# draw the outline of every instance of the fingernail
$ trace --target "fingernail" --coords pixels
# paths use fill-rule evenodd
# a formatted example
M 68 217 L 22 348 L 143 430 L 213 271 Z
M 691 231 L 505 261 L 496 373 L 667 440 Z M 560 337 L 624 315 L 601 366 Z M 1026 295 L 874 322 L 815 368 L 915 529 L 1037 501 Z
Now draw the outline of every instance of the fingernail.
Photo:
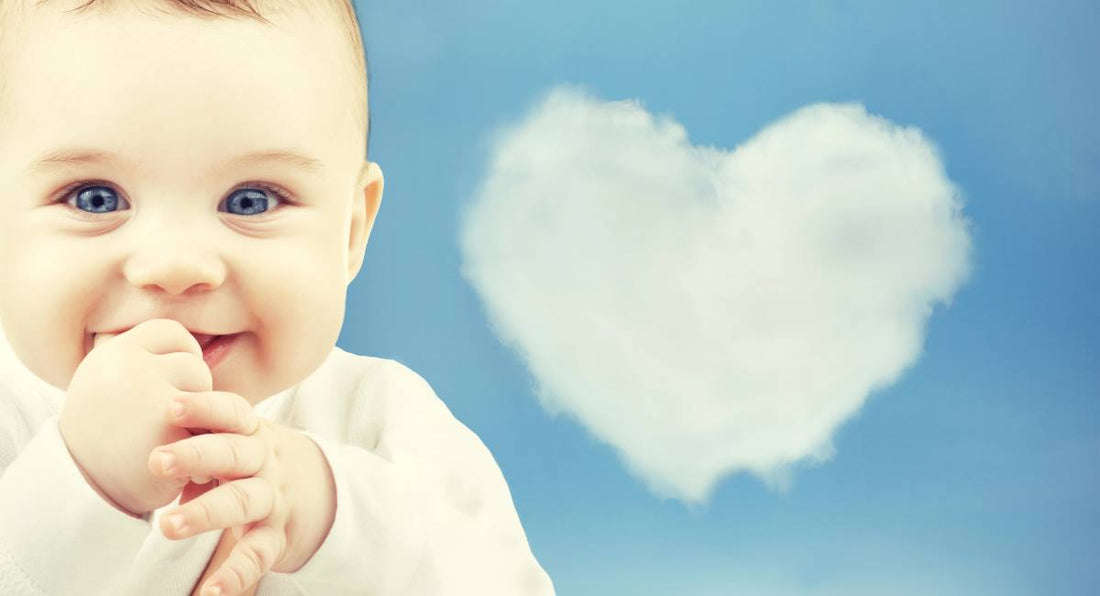
M 203 596 L 220 596 L 222 592 L 220 586 L 212 586 L 203 591 Z
M 180 401 L 173 401 L 171 405 L 171 411 L 173 416 L 177 418 L 182 418 L 186 411 L 186 407 L 184 403 Z
M 173 469 L 175 461 L 175 458 L 173 454 L 165 452 L 162 452 L 159 457 L 160 457 L 162 468 L 165 473 L 171 473 Z
M 166 516 L 167 521 L 176 533 L 182 533 L 186 528 L 186 523 L 183 515 L 177 513 Z

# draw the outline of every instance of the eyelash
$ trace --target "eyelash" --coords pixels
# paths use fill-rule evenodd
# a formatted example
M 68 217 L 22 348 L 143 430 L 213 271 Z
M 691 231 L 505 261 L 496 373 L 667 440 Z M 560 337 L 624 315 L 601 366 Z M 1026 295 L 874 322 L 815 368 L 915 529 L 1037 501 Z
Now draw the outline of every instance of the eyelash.
M 114 192 L 119 193 L 113 184 L 100 180 L 82 180 L 69 185 L 59 192 L 53 203 L 61 203 L 67 206 L 80 217 L 89 221 L 99 221 L 111 216 L 116 212 L 98 213 L 92 213 L 67 204 L 75 191 L 90 187 L 100 186 L 109 188 Z M 275 195 L 280 204 L 294 204 L 295 202 L 288 192 L 278 186 L 268 183 L 257 181 L 250 181 L 239 185 L 231 191 L 230 196 L 234 192 L 248 188 L 254 188 L 263 190 Z M 270 213 L 271 209 L 255 216 L 240 216 L 254 219 Z

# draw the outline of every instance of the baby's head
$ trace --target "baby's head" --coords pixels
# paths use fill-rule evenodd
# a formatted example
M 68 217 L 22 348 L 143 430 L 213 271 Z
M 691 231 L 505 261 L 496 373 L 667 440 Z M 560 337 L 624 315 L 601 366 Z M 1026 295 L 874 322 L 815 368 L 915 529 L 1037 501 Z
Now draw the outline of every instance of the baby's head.
M 29 370 L 56 387 L 64 389 L 99 333 L 119 332 L 151 318 L 173 318 L 195 333 L 235 335 L 232 350 L 212 370 L 215 390 L 237 392 L 253 403 L 298 383 L 316 369 L 335 344 L 343 319 L 347 286 L 358 273 L 383 190 L 382 171 L 367 159 L 368 108 L 365 58 L 351 0 L 148 0 L 140 1 L 0 0 L 0 207 L 0 321 L 12 349 Z

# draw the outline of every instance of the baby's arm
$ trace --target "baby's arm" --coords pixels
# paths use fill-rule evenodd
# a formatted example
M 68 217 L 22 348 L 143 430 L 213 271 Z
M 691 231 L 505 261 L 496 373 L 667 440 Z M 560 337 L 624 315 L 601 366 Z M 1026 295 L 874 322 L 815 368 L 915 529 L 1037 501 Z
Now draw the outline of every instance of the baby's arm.
M 124 514 L 102 499 L 86 481 L 65 446 L 58 429 L 58 417 L 54 416 L 46 421 L 13 458 L 0 461 L 3 472 L 0 482 L 0 593 L 16 595 L 103 593 L 127 571 L 151 528 L 147 521 Z
M 408 412 L 382 432 L 376 445 L 339 444 L 306 432 L 320 446 L 333 471 L 337 489 L 336 519 L 326 540 L 310 560 L 290 577 L 308 594 L 358 594 L 367 593 L 417 595 L 477 594 L 488 596 L 545 596 L 554 594 L 552 583 L 532 554 L 505 481 L 490 452 L 472 431 L 453 418 L 425 381 L 417 377 L 405 386 L 401 401 L 411 406 Z
M 152 447 L 166 439 L 190 435 L 185 429 L 173 429 L 164 415 L 170 400 L 176 393 L 209 390 L 210 374 L 203 363 L 199 344 L 181 324 L 168 320 L 150 320 L 114 338 L 97 337 L 96 347 L 81 361 L 66 392 L 59 413 L 20 429 L 18 417 L 37 408 L 25 387 L 9 390 L 0 403 L 9 444 L 21 446 L 7 450 L 0 486 L 0 577 L 22 578 L 21 594 L 94 594 L 108 592 L 116 580 L 123 579 L 151 529 L 146 513 L 174 500 L 183 485 L 151 476 L 145 462 Z
M 475 435 L 455 420 L 437 398 L 414 394 L 431 388 L 410 386 L 398 396 L 406 404 L 414 404 L 415 425 L 403 426 L 398 419 L 373 450 L 329 440 L 266 420 L 245 435 L 201 435 L 162 447 L 149 458 L 153 473 L 201 479 L 210 477 L 239 479 L 204 493 L 178 509 L 184 530 L 172 530 L 173 511 L 161 519 L 162 529 L 169 538 L 185 538 L 196 533 L 230 527 L 246 528 L 238 544 L 223 532 L 223 556 L 214 555 L 198 589 L 220 584 L 226 594 L 238 595 L 267 572 L 294 583 L 306 594 L 496 594 L 513 596 L 553 594 L 551 583 L 532 556 L 504 481 L 489 452 Z M 214 419 L 191 418 L 192 407 L 178 424 L 205 428 Z M 158 452 L 173 453 L 172 469 L 160 469 Z M 196 407 L 196 412 L 215 412 L 218 408 Z
M 421 459 L 411 451 L 389 460 L 360 447 L 330 444 L 316 437 L 334 470 L 337 487 L 337 519 L 326 541 L 310 561 L 292 577 L 307 594 L 399 593 L 411 595 L 476 594 L 490 596 L 553 595 L 553 587 L 548 576 L 533 557 L 504 480 L 487 450 L 459 444 L 469 439 L 454 439 L 450 470 Z

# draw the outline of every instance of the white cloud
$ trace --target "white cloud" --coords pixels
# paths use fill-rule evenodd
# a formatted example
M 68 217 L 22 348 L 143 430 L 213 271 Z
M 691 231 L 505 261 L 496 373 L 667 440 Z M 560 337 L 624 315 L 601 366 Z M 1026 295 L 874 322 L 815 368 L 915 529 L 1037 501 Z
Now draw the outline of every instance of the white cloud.
M 626 465 L 658 495 L 701 503 L 723 475 L 747 470 L 783 491 L 794 463 L 828 460 L 833 454 L 831 434 L 860 408 L 872 390 L 890 384 L 919 357 L 929 313 L 936 302 L 948 303 L 969 272 L 970 241 L 958 191 L 946 177 L 936 149 L 915 127 L 901 128 L 855 104 L 812 104 L 778 120 L 733 151 L 691 145 L 683 128 L 670 117 L 654 118 L 636 102 L 603 102 L 572 86 L 553 89 L 523 120 L 497 132 L 486 177 L 463 216 L 460 233 L 464 275 L 480 295 L 496 335 L 521 354 L 536 381 L 539 401 L 551 414 L 567 413 L 620 452 Z

